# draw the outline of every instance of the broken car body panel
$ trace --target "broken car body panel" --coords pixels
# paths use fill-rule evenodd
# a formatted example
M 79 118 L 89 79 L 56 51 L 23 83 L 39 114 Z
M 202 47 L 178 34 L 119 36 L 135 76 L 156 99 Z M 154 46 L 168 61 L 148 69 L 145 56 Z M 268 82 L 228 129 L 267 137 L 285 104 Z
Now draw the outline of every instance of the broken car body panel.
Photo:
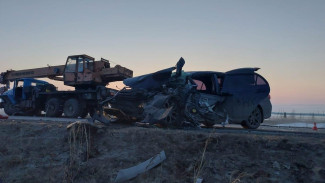
M 123 80 L 123 83 L 127 86 L 131 87 L 135 89 L 158 89 L 166 82 L 170 79 L 172 72 L 172 71 L 176 69 L 175 67 L 171 67 L 163 70 L 158 71 L 154 73 L 149 74 L 136 77 L 130 78 Z

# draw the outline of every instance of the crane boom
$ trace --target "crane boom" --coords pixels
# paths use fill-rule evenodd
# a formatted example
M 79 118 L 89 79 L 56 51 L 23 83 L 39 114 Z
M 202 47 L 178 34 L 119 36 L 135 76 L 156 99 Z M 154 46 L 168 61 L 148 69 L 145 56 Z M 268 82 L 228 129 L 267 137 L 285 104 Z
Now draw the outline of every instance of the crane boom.
M 133 76 L 133 71 L 124 67 L 117 65 L 114 67 L 110 67 L 109 61 L 102 58 L 100 61 L 95 61 L 94 58 L 84 54 L 85 55 L 74 55 L 68 57 L 65 65 L 51 66 L 39 68 L 19 70 L 9 70 L 0 74 L 0 84 L 8 85 L 9 82 L 17 79 L 26 78 L 47 78 L 60 81 L 64 81 L 64 84 L 70 86 L 87 86 L 106 85 L 110 82 L 116 81 L 120 81 Z
M 49 78 L 57 80 L 61 80 L 57 77 L 60 76 L 62 76 L 64 71 L 65 65 L 61 65 L 57 66 L 51 66 L 40 68 L 31 69 L 19 70 L 9 70 L 5 72 L 1 73 L 0 78 L 0 83 L 3 84 L 7 84 L 9 81 L 13 81 L 17 79 L 24 78 Z M 63 77 L 62 80 L 63 82 Z

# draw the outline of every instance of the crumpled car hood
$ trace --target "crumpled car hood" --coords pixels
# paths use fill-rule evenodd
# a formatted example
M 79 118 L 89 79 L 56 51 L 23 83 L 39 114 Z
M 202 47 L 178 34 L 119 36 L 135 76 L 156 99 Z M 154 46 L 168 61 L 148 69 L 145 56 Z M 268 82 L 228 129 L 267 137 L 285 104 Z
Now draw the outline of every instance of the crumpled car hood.
M 136 89 L 142 88 L 143 89 L 156 89 L 160 87 L 169 80 L 170 76 L 171 78 L 172 71 L 176 69 L 176 67 L 172 67 L 158 71 L 154 73 L 144 75 L 132 78 L 125 79 L 123 82 L 125 85 L 133 88 Z

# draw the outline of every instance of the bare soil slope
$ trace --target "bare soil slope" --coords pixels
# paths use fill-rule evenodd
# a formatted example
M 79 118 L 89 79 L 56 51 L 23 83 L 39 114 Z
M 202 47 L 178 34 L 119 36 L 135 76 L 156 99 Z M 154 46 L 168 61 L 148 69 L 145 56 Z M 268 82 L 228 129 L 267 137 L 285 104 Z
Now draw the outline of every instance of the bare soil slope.
M 130 181 L 131 182 L 193 182 L 196 175 L 208 182 L 325 182 L 325 139 L 317 137 L 276 136 L 244 134 L 228 134 L 208 133 L 204 131 L 195 131 L 167 129 L 142 128 L 133 126 L 113 125 L 107 127 L 98 125 L 96 127 L 81 125 L 76 125 L 67 130 L 67 123 L 15 121 L 0 121 L 0 182 L 113 182 L 119 170 L 137 165 L 164 150 L 168 158 L 160 165 Z

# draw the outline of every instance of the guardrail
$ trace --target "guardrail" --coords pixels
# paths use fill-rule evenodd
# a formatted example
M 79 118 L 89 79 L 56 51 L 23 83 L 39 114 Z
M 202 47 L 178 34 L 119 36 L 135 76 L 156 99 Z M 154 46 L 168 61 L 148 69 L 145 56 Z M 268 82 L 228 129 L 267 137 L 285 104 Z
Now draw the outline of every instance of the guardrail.
M 292 113 L 282 112 L 272 112 L 272 115 L 277 115 L 285 117 L 288 116 L 304 116 L 319 117 L 325 117 L 325 113 L 294 113 L 290 112 Z

